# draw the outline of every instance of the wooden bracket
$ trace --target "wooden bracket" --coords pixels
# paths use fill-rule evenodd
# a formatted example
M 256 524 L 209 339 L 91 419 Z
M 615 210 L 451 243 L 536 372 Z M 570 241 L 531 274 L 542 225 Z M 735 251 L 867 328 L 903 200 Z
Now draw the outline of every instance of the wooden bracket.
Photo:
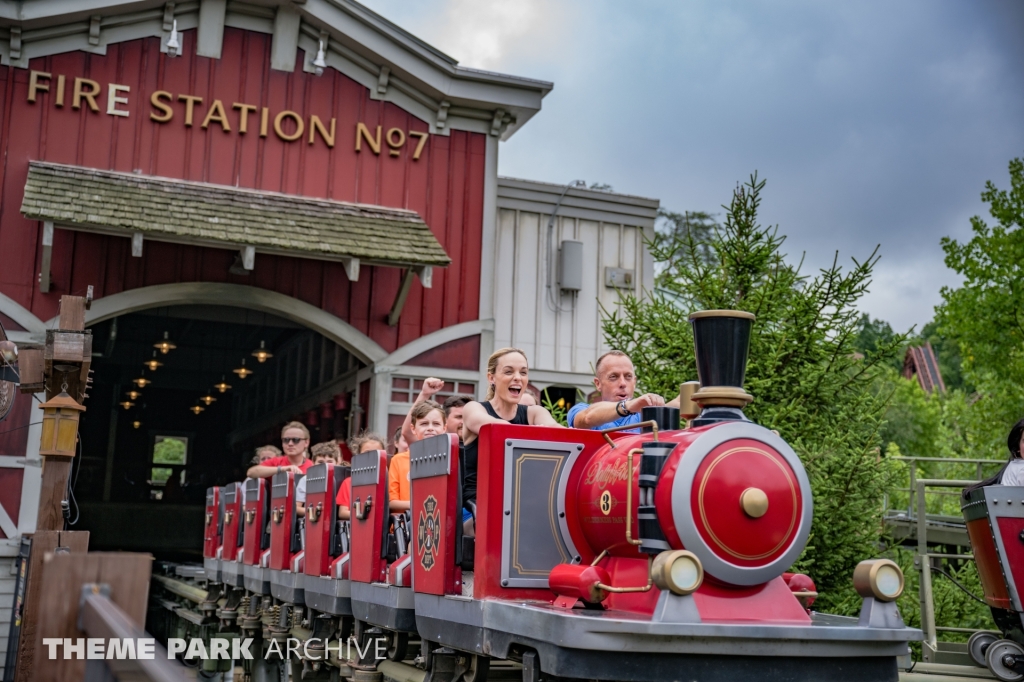
M 139 232 L 132 233 L 131 242 L 132 256 L 141 258 L 143 254 L 143 246 L 144 238 L 143 233 Z
M 386 66 L 381 66 L 378 76 L 378 82 L 376 88 L 377 95 L 386 95 L 389 85 L 390 67 Z
M 243 268 L 248 271 L 252 271 L 254 268 L 255 250 L 255 246 L 244 246 L 240 251 Z
M 389 326 L 394 326 L 398 323 L 412 284 L 413 278 L 416 273 L 416 268 L 410 267 L 403 272 L 401 283 L 387 321 Z
M 360 270 L 360 260 L 357 258 L 346 258 L 341 260 L 344 266 L 346 274 L 349 280 L 353 282 L 358 281 Z
M 421 281 L 421 285 L 425 288 L 432 288 L 432 266 L 423 266 L 416 269 L 417 273 Z

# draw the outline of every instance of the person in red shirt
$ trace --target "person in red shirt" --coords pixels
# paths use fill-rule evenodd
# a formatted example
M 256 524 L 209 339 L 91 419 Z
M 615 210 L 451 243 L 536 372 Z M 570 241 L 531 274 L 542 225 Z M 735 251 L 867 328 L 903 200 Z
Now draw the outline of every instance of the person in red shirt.
M 373 432 L 363 432 L 352 440 L 350 444 L 351 451 L 357 454 L 386 449 L 382 438 Z M 344 480 L 339 489 L 336 499 L 338 510 L 338 518 L 345 520 L 350 519 L 351 489 L 351 476 Z
M 271 458 L 249 468 L 246 475 L 251 478 L 263 478 L 272 476 L 280 471 L 291 471 L 296 474 L 305 474 L 308 469 L 313 466 L 313 461 L 308 457 L 309 435 L 308 429 L 302 424 L 298 422 L 290 422 L 282 428 L 282 444 L 284 452 L 283 456 Z

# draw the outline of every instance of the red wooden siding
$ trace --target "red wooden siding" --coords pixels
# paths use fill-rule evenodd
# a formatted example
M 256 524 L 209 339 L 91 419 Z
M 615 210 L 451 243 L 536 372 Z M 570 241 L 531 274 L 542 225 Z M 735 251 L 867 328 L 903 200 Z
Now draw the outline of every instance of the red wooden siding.
M 31 395 L 18 393 L 15 398 L 15 403 L 7 417 L 0 424 L 0 456 L 9 456 L 24 457 L 27 447 L 29 427 L 33 419 L 38 423 L 42 418 L 42 410 L 32 408 L 38 404 Z
M 406 364 L 414 366 L 437 367 L 475 371 L 479 370 L 480 350 L 480 334 L 454 340 L 422 353 L 411 359 Z
M 222 60 L 185 55 L 173 59 L 161 54 L 157 38 L 110 45 L 106 57 L 77 52 L 33 60 L 30 68 L 51 73 L 50 92 L 39 92 L 36 103 L 27 102 L 29 71 L 0 66 L 0 140 L 7 161 L 0 177 L 0 251 L 5 257 L 0 273 L 0 290 L 45 320 L 55 315 L 61 294 L 81 294 L 92 283 L 96 298 L 143 286 L 186 281 L 231 282 L 273 290 L 311 303 L 349 322 L 389 351 L 432 331 L 478 317 L 481 240 L 486 139 L 482 134 L 453 131 L 449 137 L 431 135 L 418 161 L 411 160 L 415 139 L 398 158 L 368 151 L 353 151 L 356 122 L 375 128 L 428 131 L 428 125 L 392 104 L 371 100 L 365 87 L 330 68 L 321 78 L 300 71 L 285 73 L 269 69 L 271 35 L 225 28 Z M 34 159 L 333 199 L 408 208 L 421 214 L 454 262 L 446 269 L 435 269 L 430 291 L 415 283 L 397 328 L 387 327 L 386 317 L 400 283 L 396 268 L 363 267 L 358 283 L 349 283 L 340 264 L 258 254 L 254 272 L 247 277 L 227 274 L 236 252 L 146 241 L 143 258 L 132 258 L 128 239 L 57 230 L 53 250 L 51 293 L 41 294 L 36 283 L 41 251 L 41 225 L 19 215 L 29 160 Z M 271 133 L 259 138 L 259 111 L 249 116 L 247 135 L 238 133 L 239 112 L 230 107 L 235 101 L 270 108 L 270 117 L 283 110 L 296 111 L 306 119 L 306 134 L 299 140 L 287 143 Z M 171 102 L 175 118 L 164 124 L 150 120 L 150 94 L 157 90 L 203 97 L 195 106 L 193 127 L 184 126 L 184 102 Z M 100 113 L 70 107 L 74 77 L 90 78 L 101 84 Z M 106 115 L 107 89 L 111 82 L 130 86 L 128 117 Z M 330 150 L 318 135 L 314 144 L 308 144 L 309 115 L 317 114 L 329 129 L 331 117 L 337 118 L 336 142 Z M 232 131 L 225 133 L 216 122 L 204 129 L 199 126 L 214 98 L 223 102 Z M 54 107 L 58 73 L 67 76 L 64 108 Z M 184 44 L 195 45 L 193 34 Z

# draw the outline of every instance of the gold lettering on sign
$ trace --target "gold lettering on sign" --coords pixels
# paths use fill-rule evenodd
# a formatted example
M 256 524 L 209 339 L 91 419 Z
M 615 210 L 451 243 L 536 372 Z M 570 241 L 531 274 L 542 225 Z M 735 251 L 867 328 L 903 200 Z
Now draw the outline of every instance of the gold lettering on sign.
M 240 110 L 239 129 L 239 133 L 243 134 L 247 133 L 248 114 L 254 112 L 259 108 L 257 106 L 241 103 L 237 103 L 237 102 L 232 104 L 232 108 Z
M 201 126 L 203 129 L 207 129 L 211 121 L 216 122 L 220 124 L 224 132 L 230 132 L 231 128 L 229 123 L 221 100 L 216 99 L 211 105 Z
M 191 127 L 193 124 L 194 104 L 203 102 L 203 97 L 181 94 L 178 95 L 178 101 L 186 101 L 184 126 Z
M 274 120 L 274 132 L 282 139 L 288 141 L 293 141 L 302 137 L 304 130 L 304 124 L 303 119 L 295 112 L 286 110 L 277 114 Z M 292 119 L 295 124 L 295 132 L 291 134 L 287 134 L 284 132 L 281 124 L 286 117 Z
M 36 102 L 36 98 L 37 92 L 49 92 L 49 83 L 45 82 L 40 83 L 40 78 L 48 80 L 52 77 L 50 73 L 33 70 L 30 73 L 27 102 Z
M 174 100 L 170 92 L 159 90 L 153 92 L 150 98 L 150 102 L 154 109 L 164 112 L 158 115 L 155 111 L 150 113 L 150 119 L 157 122 L 165 122 L 170 121 L 173 117 L 173 110 L 169 103 Z M 160 100 L 167 99 L 168 104 Z
M 357 124 L 355 147 L 355 152 L 361 151 L 361 142 L 364 138 L 372 150 L 375 154 L 379 155 L 381 146 L 381 126 L 377 126 L 376 131 L 376 137 L 371 137 L 369 130 L 365 124 L 361 122 Z
M 429 133 L 424 131 L 410 131 L 409 134 L 410 138 L 415 137 L 419 138 L 419 142 L 418 142 L 412 157 L 412 160 L 418 160 L 429 137 Z
M 314 145 L 319 137 L 328 149 L 333 149 L 337 139 L 337 119 L 311 114 L 307 115 L 291 110 L 273 111 L 268 107 L 233 101 L 231 109 L 238 112 L 238 134 L 247 134 L 250 116 L 259 113 L 259 137 L 267 138 L 272 125 L 276 137 L 285 142 L 294 142 L 305 138 L 309 145 Z M 223 100 L 216 99 L 203 111 L 204 97 L 155 89 L 149 96 L 150 109 L 149 120 L 159 123 L 168 123 L 175 119 L 175 102 L 184 103 L 182 124 L 192 128 L 199 116 L 202 130 L 209 130 L 213 124 L 219 124 L 224 133 L 231 133 L 234 129 Z M 362 121 L 355 124 L 354 151 L 361 152 L 365 143 L 374 155 L 380 156 L 385 146 L 390 157 L 401 157 L 404 147 L 412 148 L 411 161 L 420 160 L 430 136 L 429 132 L 391 127 L 385 132 L 380 124 L 372 128 Z M 132 106 L 129 95 L 132 86 L 107 82 L 105 94 L 101 84 L 89 78 L 74 77 L 71 105 L 77 111 L 85 105 L 93 113 L 129 118 Z M 47 96 L 52 97 L 53 107 L 64 108 L 67 76 L 31 69 L 25 99 L 30 103 L 45 102 Z M 105 96 L 106 108 L 102 112 L 98 101 Z
M 95 81 L 88 79 L 76 77 L 74 82 L 72 108 L 77 110 L 81 108 L 81 102 L 84 98 L 93 112 L 99 112 L 99 108 L 96 102 L 96 96 L 100 91 L 100 85 Z M 88 85 L 90 89 L 86 90 L 82 87 Z
M 401 148 L 405 143 L 406 139 L 405 134 L 400 128 L 392 128 L 387 131 L 386 140 L 389 147 L 391 156 L 399 156 L 401 152 Z M 398 137 L 393 137 L 396 133 Z
M 129 117 L 129 111 L 117 108 L 117 104 L 128 105 L 128 97 L 119 97 L 118 93 L 122 92 L 126 93 L 130 92 L 130 86 L 115 84 L 109 84 L 108 88 L 107 107 L 107 114 L 122 117 Z
M 330 133 L 327 132 L 322 122 L 318 116 L 314 114 L 311 117 L 308 143 L 312 145 L 314 142 L 314 133 L 319 132 L 325 143 L 329 148 L 333 148 L 335 141 L 335 129 L 336 119 L 331 117 L 330 129 Z

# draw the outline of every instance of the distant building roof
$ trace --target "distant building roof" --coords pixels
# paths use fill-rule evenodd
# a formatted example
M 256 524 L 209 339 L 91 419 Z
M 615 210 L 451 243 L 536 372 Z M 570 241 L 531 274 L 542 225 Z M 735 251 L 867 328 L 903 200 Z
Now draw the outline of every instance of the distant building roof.
M 930 343 L 926 341 L 922 346 L 909 347 L 906 352 L 903 370 L 903 376 L 909 379 L 915 376 L 923 390 L 929 394 L 937 390 L 942 394 L 947 390 L 943 381 L 936 356 Z

